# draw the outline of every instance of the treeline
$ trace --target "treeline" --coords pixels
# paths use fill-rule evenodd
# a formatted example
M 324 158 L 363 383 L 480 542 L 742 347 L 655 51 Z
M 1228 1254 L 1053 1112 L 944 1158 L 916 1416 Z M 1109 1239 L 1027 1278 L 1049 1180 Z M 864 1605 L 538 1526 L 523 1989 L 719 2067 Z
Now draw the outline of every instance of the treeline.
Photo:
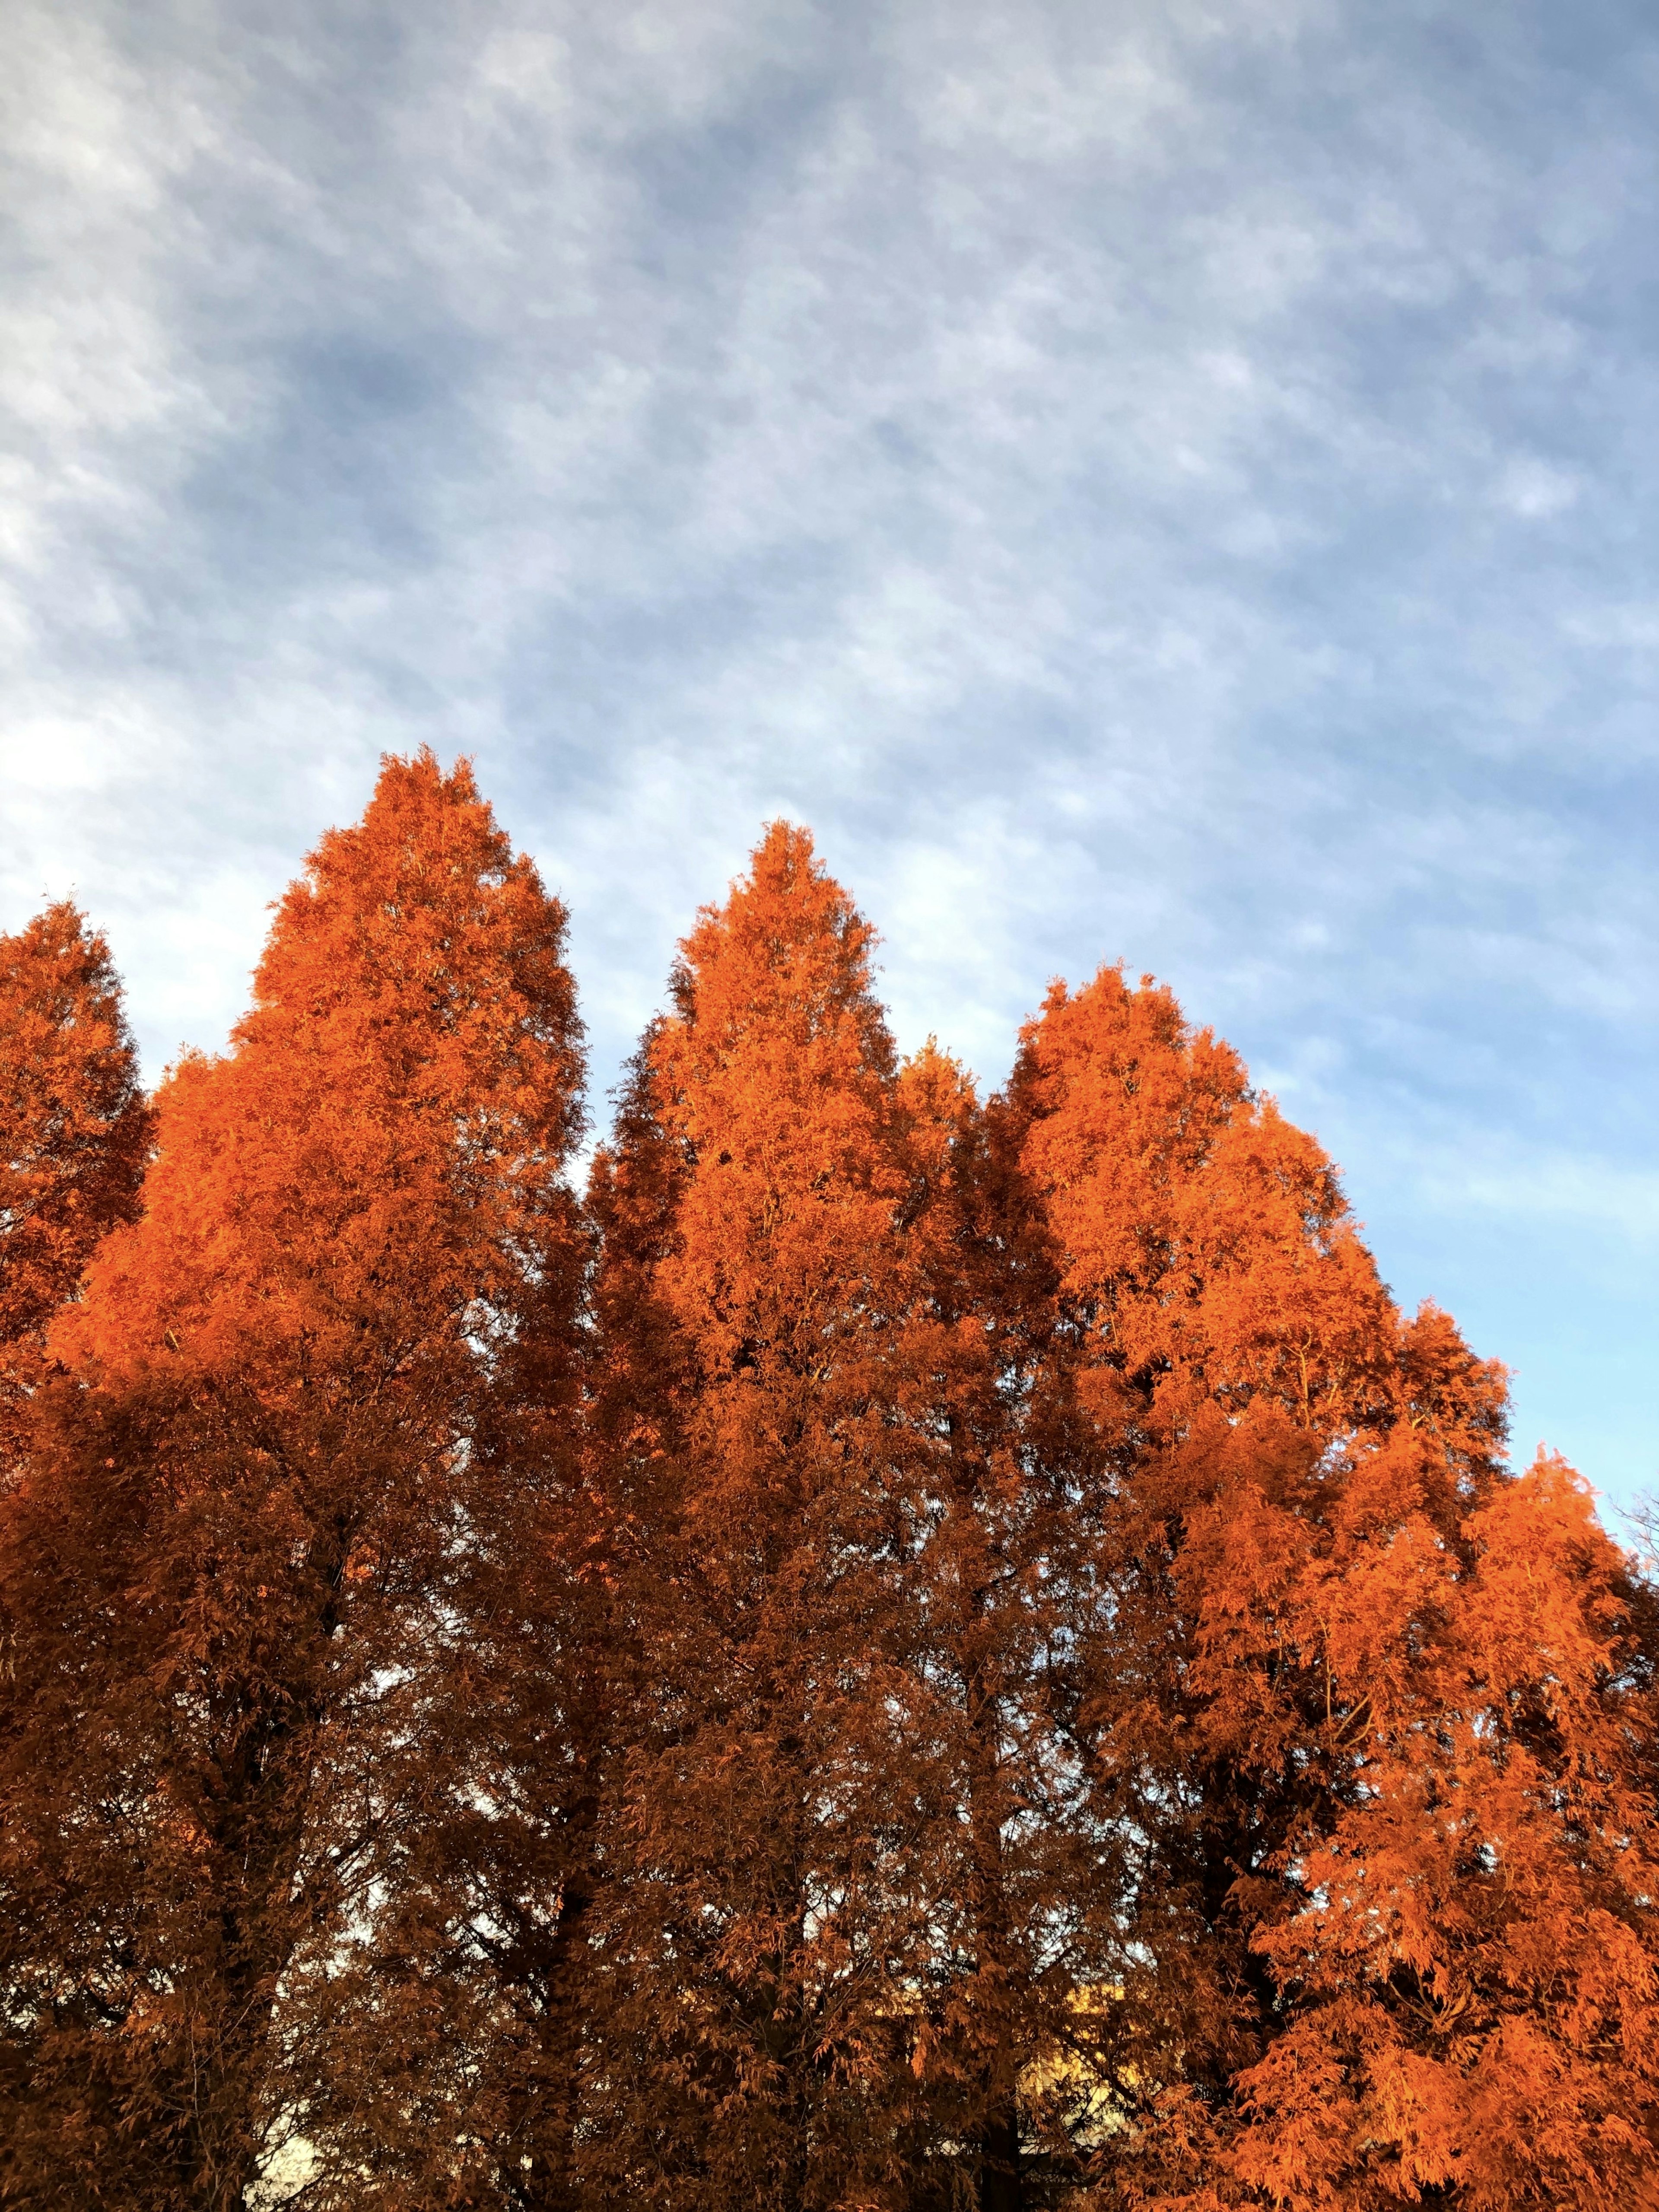
M 1659 2204 L 1653 1597 L 1559 1462 L 1507 1471 L 1504 1378 L 1433 1308 L 1401 1316 L 1358 1237 L 1329 1160 L 1151 980 L 1052 988 L 996 1097 L 933 1046 L 901 1061 L 872 989 L 870 930 L 795 827 L 774 824 L 725 903 L 698 915 L 579 1197 L 583 1060 L 562 913 L 459 769 L 389 759 L 362 823 L 326 837 L 278 908 L 247 1012 L 222 1056 L 189 1055 L 145 1097 L 104 941 L 63 904 L 0 944 L 0 2203 L 60 2212 L 239 2212 L 279 2203 L 392 2212 L 1013 2212 L 1013 2208 L 1596 2208 Z

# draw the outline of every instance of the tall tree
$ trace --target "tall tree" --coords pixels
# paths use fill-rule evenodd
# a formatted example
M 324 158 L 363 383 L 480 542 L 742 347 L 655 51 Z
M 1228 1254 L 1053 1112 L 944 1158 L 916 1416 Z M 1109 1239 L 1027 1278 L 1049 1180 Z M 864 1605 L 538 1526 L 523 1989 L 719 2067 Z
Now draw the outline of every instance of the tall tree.
M 280 907 L 247 1013 L 222 1059 L 185 1058 L 159 1097 L 159 1150 L 142 1219 L 109 1239 L 52 1340 L 69 1376 L 49 1391 L 0 1558 L 20 1711 L 1 1777 L 8 2015 L 34 2031 L 31 2076 L 15 2087 L 0 2170 L 15 2200 L 240 2212 L 289 2131 L 330 2126 L 301 2102 L 335 1972 L 378 1903 L 374 1881 L 422 1763 L 442 1768 L 447 1632 L 488 1506 L 499 1402 L 546 1284 L 569 1285 L 573 1222 L 560 1170 L 577 1127 L 578 1040 L 559 908 L 497 830 L 464 766 L 447 777 L 426 754 L 386 763 L 362 823 L 325 837 Z M 360 2049 L 355 2084 L 328 2075 L 331 2095 L 381 2094 L 377 2053 Z
M 798 830 L 777 823 L 723 908 L 706 910 L 684 946 L 670 1013 L 646 1036 L 611 1152 L 595 1178 L 607 1249 L 599 1295 L 632 1412 L 611 1419 L 617 1516 L 634 1548 L 624 1565 L 641 1694 L 626 1787 L 614 1826 L 605 1952 L 611 1979 L 613 2041 L 598 2115 L 612 2160 L 609 2187 L 678 2208 L 809 2207 L 902 2202 L 908 2033 L 895 1964 L 921 1941 L 921 1905 L 890 1879 L 914 1808 L 893 1767 L 908 1683 L 895 1645 L 896 1589 L 914 1515 L 896 1364 L 908 1288 L 896 1224 L 907 1187 L 893 1158 L 893 1053 L 869 982 L 871 933 Z
M 46 1332 L 106 1233 L 137 1214 L 151 1133 L 151 1118 L 139 1084 L 136 1055 L 106 942 L 70 902 L 51 904 L 18 934 L 0 937 L 0 1468 L 12 1468 L 21 1446 L 30 1401 L 43 1378 Z
M 1107 969 L 1075 996 L 1058 986 L 1025 1036 L 1011 1090 L 1028 1120 L 1024 1158 L 1058 1243 L 1075 1395 L 1097 1426 L 1078 1509 L 1091 1531 L 1096 1610 L 1079 1643 L 1079 1746 L 1090 1770 L 1102 1874 L 1123 1930 L 1119 2000 L 1099 2008 L 1109 2083 L 1121 2122 L 1102 2155 L 1128 2186 L 1184 2187 L 1237 2124 L 1237 2081 L 1282 2031 L 1285 2007 L 1261 1940 L 1304 1901 L 1293 1845 L 1359 1787 L 1342 1747 L 1354 1714 L 1334 1700 L 1325 1671 L 1287 1644 L 1284 1610 L 1298 1563 L 1325 1553 L 1351 1486 L 1390 1484 L 1395 1518 L 1424 1513 L 1445 1543 L 1492 1486 L 1504 1433 L 1504 1376 L 1472 1358 L 1443 1315 L 1402 1324 L 1348 1213 L 1334 1170 L 1316 1144 L 1253 1094 L 1237 1057 L 1206 1033 L 1189 1030 L 1169 993 Z

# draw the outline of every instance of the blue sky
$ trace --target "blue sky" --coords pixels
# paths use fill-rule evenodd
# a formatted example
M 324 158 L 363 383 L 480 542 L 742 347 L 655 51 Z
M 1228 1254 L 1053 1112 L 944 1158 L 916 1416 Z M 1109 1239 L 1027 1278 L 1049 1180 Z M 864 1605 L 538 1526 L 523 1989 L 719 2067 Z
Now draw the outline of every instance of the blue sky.
M 1407 1303 L 1433 1294 L 1516 1373 L 1517 1447 L 1547 1436 L 1616 1501 L 1657 1483 L 1655 873 L 1659 459 L 1659 18 L 1644 3 L 891 0 L 219 5 L 9 0 L 0 82 L 0 927 L 71 890 L 112 934 L 151 1069 L 234 1018 L 272 898 L 322 826 L 360 810 L 382 749 L 470 751 L 504 822 L 568 900 L 599 1098 L 660 991 L 674 939 L 777 811 L 801 817 L 886 936 L 884 981 L 902 1042 L 934 1031 L 994 1080 L 1047 980 L 1117 957 L 1165 977 L 1339 1158 L 1386 1276 Z

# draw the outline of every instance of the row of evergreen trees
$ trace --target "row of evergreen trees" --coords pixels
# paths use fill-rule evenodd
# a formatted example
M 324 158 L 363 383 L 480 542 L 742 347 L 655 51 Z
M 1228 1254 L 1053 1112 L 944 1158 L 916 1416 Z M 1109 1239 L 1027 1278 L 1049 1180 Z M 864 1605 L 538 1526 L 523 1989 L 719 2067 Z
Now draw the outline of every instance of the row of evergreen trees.
M 1504 1380 L 1435 1309 L 1401 1317 L 1357 1235 L 1329 1161 L 1150 980 L 1053 988 L 994 1098 L 933 1047 L 900 1063 L 871 987 L 871 933 L 797 828 L 774 824 L 725 904 L 699 915 L 579 1199 L 582 1058 L 562 914 L 459 769 L 389 759 L 362 823 L 325 839 L 283 902 L 228 1053 L 184 1057 L 152 1101 L 142 1094 L 105 945 L 63 905 L 0 944 L 0 2203 L 58 2212 L 238 2212 L 263 2204 L 489 2212 L 877 2212 L 877 2208 L 1606 2207 L 1659 2204 L 1653 1600 L 1559 1462 L 1505 1470 Z

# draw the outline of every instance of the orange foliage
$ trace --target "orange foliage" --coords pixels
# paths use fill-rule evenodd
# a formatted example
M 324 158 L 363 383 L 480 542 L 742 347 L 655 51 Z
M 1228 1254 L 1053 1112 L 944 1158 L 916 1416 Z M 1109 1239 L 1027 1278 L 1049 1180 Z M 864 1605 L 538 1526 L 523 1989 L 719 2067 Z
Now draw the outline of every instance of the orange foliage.
M 46 1333 L 58 1308 L 72 1296 L 88 1261 L 107 1231 L 135 1213 L 150 1135 L 150 1117 L 137 1083 L 136 1061 L 106 943 L 67 902 L 52 905 L 17 935 L 0 939 L 0 1464 L 9 1464 L 21 1439 L 28 1400 L 41 1380 Z
M 574 1129 L 575 1041 L 559 911 L 496 830 L 465 770 L 446 780 L 426 757 L 387 764 L 362 827 L 328 836 L 281 905 L 248 1012 L 223 1058 L 186 1057 L 161 1091 L 143 1218 L 105 1243 L 82 1303 L 60 1315 L 53 1347 L 71 1377 L 50 1395 L 1 1560 L 23 1704 L 7 1749 L 5 1883 L 27 1925 L 19 2011 L 33 2018 L 32 2100 L 9 2135 L 12 2189 L 34 2187 L 38 2161 L 132 2205 L 240 2205 L 265 2151 L 296 2119 L 287 2057 L 319 2063 L 301 2000 L 310 1976 L 322 1990 L 370 1911 L 421 1737 L 442 1714 L 443 1632 L 494 1387 L 512 1370 L 525 1293 L 574 1236 L 559 1170 Z M 272 2034 L 281 1991 L 295 2009 L 286 2053 Z
M 1298 1877 L 1308 1902 L 1262 1945 L 1297 2008 L 1286 2032 L 1241 2083 L 1250 2123 L 1233 2153 L 1237 2172 L 1297 2212 L 1448 2191 L 1471 2210 L 1659 2203 L 1659 1995 L 1650 1923 L 1659 1872 L 1650 1761 L 1636 1753 L 1649 1730 L 1626 1564 L 1593 1522 L 1583 1486 L 1558 1462 L 1544 1461 L 1472 1514 L 1454 1550 L 1416 1517 L 1388 1532 L 1351 1523 L 1344 1547 L 1310 1595 L 1322 1613 L 1324 1660 L 1355 1712 L 1347 1734 L 1354 1786 L 1337 1820 L 1302 1844 Z
M 908 1284 L 893 1229 L 905 1188 L 892 1156 L 894 1058 L 868 980 L 869 930 L 817 863 L 805 833 L 775 824 L 724 908 L 706 910 L 682 949 L 672 1014 L 647 1033 L 613 1153 L 597 1170 L 599 1217 L 617 1244 L 621 1278 L 600 1285 L 635 1414 L 611 1477 L 629 1507 L 629 1593 L 641 1694 L 615 1830 L 608 1940 L 614 2034 L 625 2041 L 602 2102 L 605 2163 L 689 2205 L 892 2202 L 904 2095 L 902 2002 L 891 1954 L 909 1941 L 905 1899 L 886 1883 L 897 1816 L 885 1790 L 902 1698 L 895 1577 L 910 1481 L 897 1404 L 896 1342 Z
M 1206 1396 L 1232 1415 L 1262 1397 L 1281 1406 L 1297 1425 L 1329 1437 L 1388 1426 L 1395 1419 L 1431 1419 L 1463 1460 L 1486 1464 L 1504 1443 L 1504 1370 L 1471 1360 L 1448 1322 L 1430 1311 L 1403 1326 L 1351 1218 L 1334 1169 L 1316 1142 L 1251 1091 L 1238 1056 L 1206 1030 L 1191 1032 L 1169 991 L 1147 979 L 1134 991 L 1109 967 L 1073 997 L 1058 984 L 1024 1035 L 1013 1090 L 1033 1122 L 1026 1158 L 1065 1255 L 1063 1287 L 1093 1340 L 1096 1403 L 1146 1437 L 1170 1436 Z
M 1129 991 L 1110 969 L 1074 999 L 1058 988 L 1026 1035 L 1012 1089 L 1032 1117 L 1025 1155 L 1063 1252 L 1061 1281 L 1079 1369 L 1074 1388 L 1098 1425 L 1097 1476 L 1085 1497 L 1101 1603 L 1082 1642 L 1079 1726 L 1101 1837 L 1133 1841 L 1110 1869 L 1127 1941 L 1101 2054 L 1121 2124 L 1093 2162 L 1103 2201 L 1212 2203 L 1257 2190 L 1263 2202 L 1370 2203 L 1365 2190 L 1445 2178 L 1368 2154 L 1350 2195 L 1297 2194 L 1297 2144 L 1338 2159 L 1328 2099 L 1338 2075 L 1309 2067 L 1316 1953 L 1336 1928 L 1324 1891 L 1331 1856 L 1403 1821 L 1429 1845 L 1433 1747 L 1447 1727 L 1473 1728 L 1487 1759 L 1509 1760 L 1498 1718 L 1449 1720 L 1446 1686 L 1427 1668 L 1452 1595 L 1480 1639 L 1492 1632 L 1484 1544 L 1527 1492 L 1503 1476 L 1504 1375 L 1470 1357 L 1447 1317 L 1431 1308 L 1403 1322 L 1358 1240 L 1329 1162 L 1248 1088 L 1234 1056 L 1184 1025 L 1166 992 Z M 1620 1800 L 1626 1904 L 1639 1951 L 1646 1846 L 1630 1790 Z M 1468 2172 L 1499 2156 L 1494 2132 L 1473 2139 L 1465 2112 L 1455 2132 Z M 1642 1713 L 1628 1696 L 1619 1708 L 1626 1774 Z M 1517 1648 L 1540 1674 L 1548 1666 L 1536 1614 Z M 1571 1613 L 1583 1600 L 1562 1564 L 1548 1602 Z M 1390 1699 L 1396 1756 L 1379 1759 L 1373 1735 Z M 1540 1542 L 1535 1571 L 1547 1577 L 1560 1552 Z M 1588 1711 L 1594 1670 L 1585 1661 L 1576 1695 Z M 1374 2112 L 1353 2121 L 1369 2145 Z
M 1437 1308 L 1399 1313 L 1323 1154 L 1151 980 L 1054 986 L 997 1097 L 933 1045 L 900 1065 L 872 985 L 872 933 L 798 828 L 775 823 L 725 902 L 698 915 L 580 1202 L 565 1179 L 580 1124 L 580 1046 L 558 907 L 505 842 L 470 779 L 391 759 L 361 824 L 326 837 L 278 911 L 249 1012 L 222 1057 L 191 1056 L 143 1103 L 105 947 L 64 907 L 0 944 L 6 1137 L 0 1231 L 0 1417 L 13 1478 L 0 1501 L 0 2199 L 24 2206 L 247 2212 L 257 2203 L 452 2212 L 876 2212 L 1464 2207 L 1659 2206 L 1654 1595 L 1559 1463 L 1505 1468 L 1505 1379 Z
M 903 1227 L 917 1273 L 903 1340 L 907 1416 L 925 1443 L 923 1501 L 908 1574 L 911 1698 L 902 1787 L 917 1802 L 915 1887 L 926 1901 L 930 1942 L 915 1975 L 919 2037 L 913 2063 L 927 2094 L 930 2141 L 957 2142 L 963 2179 L 984 2212 L 1011 2212 L 1024 2201 L 1022 2136 L 1051 2146 L 1078 2118 L 1079 2080 L 1064 2061 L 1092 2027 L 1073 2002 L 1076 1990 L 1111 1968 L 1110 1915 L 1073 1741 L 1075 1686 L 1066 1657 L 1079 1618 L 1077 1521 L 1068 1481 L 1076 1457 L 1056 1330 L 1056 1262 L 1041 1208 L 1019 1164 L 1024 1122 L 999 1100 L 983 1106 L 963 1071 L 931 1044 L 902 1070 L 902 1151 L 914 1180 Z M 1035 2101 L 1028 2092 L 1037 2072 L 1049 2086 Z

